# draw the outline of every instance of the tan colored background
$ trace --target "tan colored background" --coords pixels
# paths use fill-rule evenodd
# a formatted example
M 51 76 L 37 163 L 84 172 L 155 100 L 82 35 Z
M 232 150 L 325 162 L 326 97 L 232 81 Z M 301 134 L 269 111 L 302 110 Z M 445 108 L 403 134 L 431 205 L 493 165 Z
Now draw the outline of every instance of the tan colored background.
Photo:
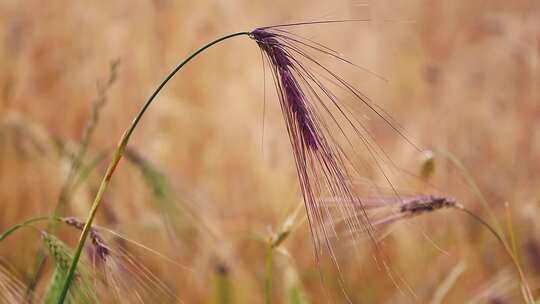
M 387 110 L 422 147 L 450 152 L 462 161 L 467 171 L 475 179 L 497 217 L 503 224 L 506 218 L 505 201 L 510 204 L 520 258 L 535 294 L 539 296 L 540 244 L 538 223 L 540 194 L 540 6 L 539 1 L 372 1 L 365 6 L 357 2 L 267 1 L 45 1 L 4 1 L 0 5 L 0 118 L 3 129 L 0 139 L 0 225 L 2 229 L 30 217 L 51 212 L 70 164 L 58 155 L 52 143 L 54 139 L 77 145 L 96 96 L 96 81 L 105 81 L 111 60 L 120 59 L 121 64 L 89 149 L 90 156 L 112 148 L 149 93 L 178 61 L 205 43 L 224 34 L 270 24 L 318 19 L 371 18 L 373 22 L 314 26 L 307 29 L 309 37 L 332 46 L 358 64 L 387 78 L 388 83 L 359 70 L 338 71 Z M 140 259 L 187 303 L 215 303 L 216 257 L 227 260 L 233 299 L 240 303 L 262 303 L 265 260 L 264 245 L 253 236 L 268 234 L 268 226 L 275 230 L 301 201 L 292 156 L 273 87 L 267 85 L 264 142 L 262 146 L 263 76 L 259 50 L 248 38 L 236 38 L 210 50 L 188 65 L 166 88 L 144 118 L 129 145 L 164 172 L 179 193 L 189 193 L 197 198 L 176 203 L 189 205 L 219 233 L 220 241 L 210 239 L 202 233 L 187 233 L 173 241 L 168 238 L 150 192 L 133 166 L 122 160 L 97 221 L 173 258 L 193 271 L 181 270 L 154 256 L 141 254 Z M 481 303 L 516 303 L 521 301 L 517 276 L 500 244 L 484 229 L 465 215 L 443 210 L 413 221 L 413 226 L 400 225 L 384 244 L 394 266 L 418 297 L 402 296 L 385 273 L 372 263 L 369 245 L 360 257 L 342 252 L 340 257 L 346 289 L 355 303 L 429 303 L 454 267 L 463 262 L 466 269 L 448 292 L 446 303 L 458 303 L 479 298 Z M 323 288 L 315 265 L 309 230 L 305 224 L 294 230 L 284 245 L 292 258 L 276 257 L 274 302 L 284 302 L 291 271 L 297 272 L 301 286 L 311 303 L 324 303 L 324 291 L 338 303 L 344 300 L 335 273 L 329 271 Z M 470 188 L 444 158 L 438 156 L 433 184 L 487 219 L 488 214 Z M 13 238 L 0 244 L 0 255 L 25 278 L 39 244 L 38 235 L 31 230 L 22 230 Z M 405 141 L 384 129 L 375 133 L 393 159 L 419 171 L 421 156 L 411 153 Z M 85 216 L 106 163 L 102 163 L 70 201 L 69 215 Z M 65 240 L 74 245 L 75 233 L 61 232 Z M 15 129 L 14 124 L 31 131 L 33 139 Z M 425 238 L 424 231 L 444 252 Z M 202 223 L 190 221 L 186 225 L 196 227 Z

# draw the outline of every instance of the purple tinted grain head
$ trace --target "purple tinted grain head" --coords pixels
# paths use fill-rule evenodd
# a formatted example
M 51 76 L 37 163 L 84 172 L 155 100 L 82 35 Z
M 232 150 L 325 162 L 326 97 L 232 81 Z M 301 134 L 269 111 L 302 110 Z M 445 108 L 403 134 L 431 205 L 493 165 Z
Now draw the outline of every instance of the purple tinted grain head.
M 355 249 L 359 249 L 356 240 L 360 231 L 371 239 L 371 243 L 377 249 L 375 257 L 377 261 L 382 263 L 391 276 L 384 253 L 379 250 L 375 228 L 361 199 L 362 191 L 353 183 L 359 174 L 372 164 L 379 171 L 393 190 L 393 186 L 384 169 L 384 164 L 394 164 L 358 116 L 359 115 L 372 114 L 413 145 L 398 128 L 394 127 L 392 118 L 383 110 L 343 78 L 315 58 L 322 55 L 346 64 L 358 67 L 331 49 L 317 42 L 302 37 L 287 30 L 282 26 L 256 28 L 249 35 L 257 43 L 265 60 L 270 68 L 294 155 L 298 177 L 314 245 L 316 259 L 318 263 L 325 252 L 338 271 L 341 285 L 341 271 L 335 251 L 335 240 L 339 240 L 342 235 L 352 235 Z M 323 202 L 328 196 L 343 199 L 332 207 Z M 368 111 L 359 114 L 357 104 Z M 341 99 L 339 93 L 346 94 L 348 103 Z M 345 229 L 337 229 L 337 222 Z M 366 154 L 360 156 L 362 148 Z
M 326 248 L 333 262 L 337 265 L 337 260 L 330 240 L 339 238 L 340 231 L 335 229 L 335 225 L 329 224 L 341 222 L 349 234 L 361 231 L 369 236 L 377 249 L 374 225 L 368 215 L 363 201 L 364 193 L 354 182 L 370 166 L 383 176 L 385 181 L 397 196 L 387 172 L 388 168 L 397 168 L 359 116 L 371 115 L 386 125 L 417 150 L 421 150 L 406 137 L 387 113 L 342 77 L 316 58 L 320 56 L 351 66 L 363 69 L 340 55 L 329 47 L 289 31 L 289 27 L 323 22 L 314 22 L 257 28 L 250 33 L 250 37 L 257 43 L 271 71 L 291 144 L 317 257 L 321 254 L 322 249 Z M 341 198 L 339 202 L 330 206 L 324 200 L 329 197 Z M 417 206 L 419 213 L 430 206 Z M 347 96 L 347 101 L 339 96 Z M 367 110 L 360 113 L 360 108 Z
M 430 194 L 432 195 L 418 195 L 394 197 L 393 196 L 385 197 L 364 197 L 360 200 L 363 202 L 363 208 L 369 211 L 372 226 L 376 227 L 379 231 L 391 224 L 404 220 L 445 209 L 455 209 L 462 210 L 465 208 L 452 197 Z M 327 222 L 326 225 L 337 231 L 343 230 L 343 223 L 347 218 L 334 218 L 333 221 Z M 349 229 L 344 236 L 355 237 L 360 237 L 366 233 L 365 227 L 361 227 L 362 229 L 355 231 Z M 337 203 L 343 203 L 343 200 L 333 198 L 324 201 L 325 205 L 335 208 Z M 345 241 L 345 237 L 340 237 L 341 241 Z
M 251 32 L 251 37 L 255 40 L 270 62 L 276 79 L 276 84 L 284 110 L 290 111 L 288 114 L 293 118 L 302 141 L 307 148 L 316 150 L 319 144 L 316 127 L 307 105 L 308 101 L 302 90 L 297 77 L 295 77 L 294 72 L 295 67 L 293 64 L 294 59 L 280 40 L 280 36 L 274 33 L 261 29 L 257 29 Z
M 338 265 L 329 239 L 338 233 L 325 224 L 336 218 L 345 218 L 348 229 L 353 231 L 364 230 L 373 238 L 373 228 L 360 200 L 351 183 L 354 174 L 358 169 L 352 160 L 355 156 L 347 151 L 343 144 L 351 143 L 349 136 L 353 134 L 365 142 L 365 137 L 350 109 L 343 105 L 335 93 L 330 90 L 330 86 L 338 86 L 354 96 L 373 109 L 357 90 L 314 58 L 313 53 L 328 55 L 335 59 L 348 62 L 330 49 L 311 40 L 303 38 L 279 27 L 256 28 L 249 36 L 256 41 L 272 72 L 274 82 L 295 158 L 296 167 L 318 258 L 323 247 L 327 249 L 333 262 Z M 320 203 L 321 199 L 328 196 L 345 198 L 346 203 L 340 204 L 338 212 L 340 216 Z M 356 150 L 350 145 L 348 151 Z
M 418 196 L 408 200 L 404 200 L 401 206 L 400 211 L 402 213 L 407 213 L 411 215 L 420 215 L 418 214 L 434 211 L 439 209 L 446 208 L 457 207 L 456 202 L 454 198 L 444 196 L 427 195 L 423 196 Z
M 103 239 L 99 233 L 96 228 L 92 227 L 90 231 L 90 238 L 92 242 L 92 247 L 89 248 L 89 254 L 92 257 L 97 257 L 99 262 L 103 262 L 109 257 L 110 253 L 110 249 Z M 82 230 L 84 226 L 84 222 L 79 219 L 75 217 L 66 217 L 61 219 L 64 223 L 77 229 Z

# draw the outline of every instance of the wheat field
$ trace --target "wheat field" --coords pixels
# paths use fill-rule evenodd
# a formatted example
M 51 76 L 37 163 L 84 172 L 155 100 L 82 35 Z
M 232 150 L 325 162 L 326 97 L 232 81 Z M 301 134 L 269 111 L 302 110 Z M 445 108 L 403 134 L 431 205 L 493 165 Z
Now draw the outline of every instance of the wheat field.
M 331 47 L 355 66 L 324 55 L 314 59 L 329 66 L 390 115 L 387 122 L 363 107 L 354 111 L 385 156 L 375 162 L 359 140 L 351 143 L 363 161 L 362 171 L 349 183 L 356 185 L 364 203 L 377 196 L 366 183 L 382 184 L 388 196 L 404 198 L 420 195 L 440 195 L 451 198 L 493 228 L 454 208 L 443 208 L 374 226 L 377 234 L 363 233 L 331 239 L 336 263 L 325 249 L 321 257 L 314 249 L 313 229 L 308 222 L 294 157 L 268 63 L 263 64 L 258 46 L 247 37 L 230 39 L 205 51 L 181 70 L 166 86 L 138 125 L 113 176 L 94 222 L 115 265 L 94 261 L 103 252 L 91 250 L 101 239 L 89 239 L 76 280 L 88 300 L 71 295 L 74 303 L 409 303 L 533 303 L 524 290 L 529 288 L 533 299 L 540 299 L 540 9 L 538 0 L 498 1 L 259 1 L 67 1 L 3 0 L 0 7 L 0 232 L 31 218 L 51 215 L 60 204 L 59 216 L 85 220 L 118 140 L 151 92 L 178 62 L 211 40 L 238 31 L 250 31 L 260 26 L 322 20 L 367 20 L 286 28 L 302 37 Z M 67 252 L 75 250 L 81 228 L 64 218 L 59 221 L 38 221 L 16 231 L 0 242 L 0 303 L 53 302 L 48 296 Z M 373 224 L 386 219 L 393 206 L 366 210 Z M 395 169 L 385 175 L 381 174 L 380 163 Z M 47 256 L 40 267 L 36 263 L 40 255 Z M 345 94 L 339 99 L 351 103 Z

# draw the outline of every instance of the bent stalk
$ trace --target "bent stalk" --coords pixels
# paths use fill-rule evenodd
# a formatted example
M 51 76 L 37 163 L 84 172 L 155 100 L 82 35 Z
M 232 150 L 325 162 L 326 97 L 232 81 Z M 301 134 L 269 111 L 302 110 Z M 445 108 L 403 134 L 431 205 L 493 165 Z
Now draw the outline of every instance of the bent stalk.
M 103 196 L 110 182 L 110 180 L 119 162 L 122 157 L 127 144 L 134 130 L 147 109 L 168 81 L 173 78 L 176 73 L 186 64 L 199 54 L 210 47 L 222 41 L 238 36 L 245 35 L 249 36 L 249 32 L 237 32 L 217 39 L 205 45 L 196 51 L 179 64 L 160 84 L 154 92 L 148 99 L 130 125 L 123 134 L 118 144 L 111 161 L 103 178 L 93 203 L 81 235 L 69 269 L 60 295 L 57 303 L 62 304 L 65 300 L 79 260 L 83 248 L 90 231 L 91 226 Z

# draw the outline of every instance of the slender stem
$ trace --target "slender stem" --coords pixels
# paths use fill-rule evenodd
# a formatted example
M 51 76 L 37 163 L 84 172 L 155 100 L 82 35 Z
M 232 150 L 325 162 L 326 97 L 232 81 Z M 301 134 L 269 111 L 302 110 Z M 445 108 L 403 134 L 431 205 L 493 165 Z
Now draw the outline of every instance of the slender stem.
M 216 299 L 218 304 L 228 304 L 232 302 L 229 274 L 228 271 L 227 266 L 223 266 L 218 269 L 217 274 L 217 287 L 216 285 L 217 293 L 217 299 Z
M 66 297 L 78 263 L 83 248 L 90 231 L 91 226 L 96 214 L 98 208 L 112 176 L 122 156 L 131 135 L 149 106 L 169 80 L 187 63 L 199 54 L 208 48 L 222 41 L 233 37 L 251 34 L 248 32 L 237 32 L 217 39 L 205 45 L 196 51 L 179 64 L 161 83 L 154 92 L 148 99 L 121 138 L 118 144 L 111 161 L 103 178 L 93 203 L 83 230 L 71 264 L 64 283 L 63 288 L 57 303 L 62 304 Z
M 508 202 L 506 202 L 505 205 L 507 221 L 507 229 L 510 240 L 511 249 L 514 255 L 517 262 L 519 263 L 519 258 L 517 248 L 515 235 L 513 230 L 512 217 L 510 207 Z
M 522 286 L 524 289 L 524 296 L 527 303 L 534 303 L 534 299 L 531 292 L 529 284 L 516 256 L 514 254 L 510 249 L 507 244 L 499 233 L 489 224 L 481 218 L 469 210 L 463 207 L 457 209 L 468 214 L 485 227 L 493 234 L 502 245 L 506 253 L 508 254 L 517 270 Z
M 59 219 L 56 217 L 48 217 L 44 216 L 46 217 L 37 217 L 29 219 L 21 223 L 15 225 L 9 228 L 1 234 L 0 235 L 0 242 L 4 240 L 6 238 L 12 233 L 20 228 L 24 227 L 35 222 L 37 222 L 47 220 L 52 220 L 56 221 Z
M 271 300 L 272 292 L 273 270 L 273 248 L 269 245 L 267 256 L 266 270 L 265 291 L 265 304 L 269 304 L 273 302 Z
M 488 202 L 470 173 L 459 159 L 450 152 L 442 150 L 438 153 L 444 154 L 450 161 L 458 170 L 461 174 L 465 181 L 471 188 L 475 194 L 480 200 L 484 208 L 490 217 L 495 227 L 490 227 L 491 229 L 496 231 L 498 236 L 503 243 L 505 240 L 501 238 L 505 236 L 502 228 L 493 211 L 490 207 Z

